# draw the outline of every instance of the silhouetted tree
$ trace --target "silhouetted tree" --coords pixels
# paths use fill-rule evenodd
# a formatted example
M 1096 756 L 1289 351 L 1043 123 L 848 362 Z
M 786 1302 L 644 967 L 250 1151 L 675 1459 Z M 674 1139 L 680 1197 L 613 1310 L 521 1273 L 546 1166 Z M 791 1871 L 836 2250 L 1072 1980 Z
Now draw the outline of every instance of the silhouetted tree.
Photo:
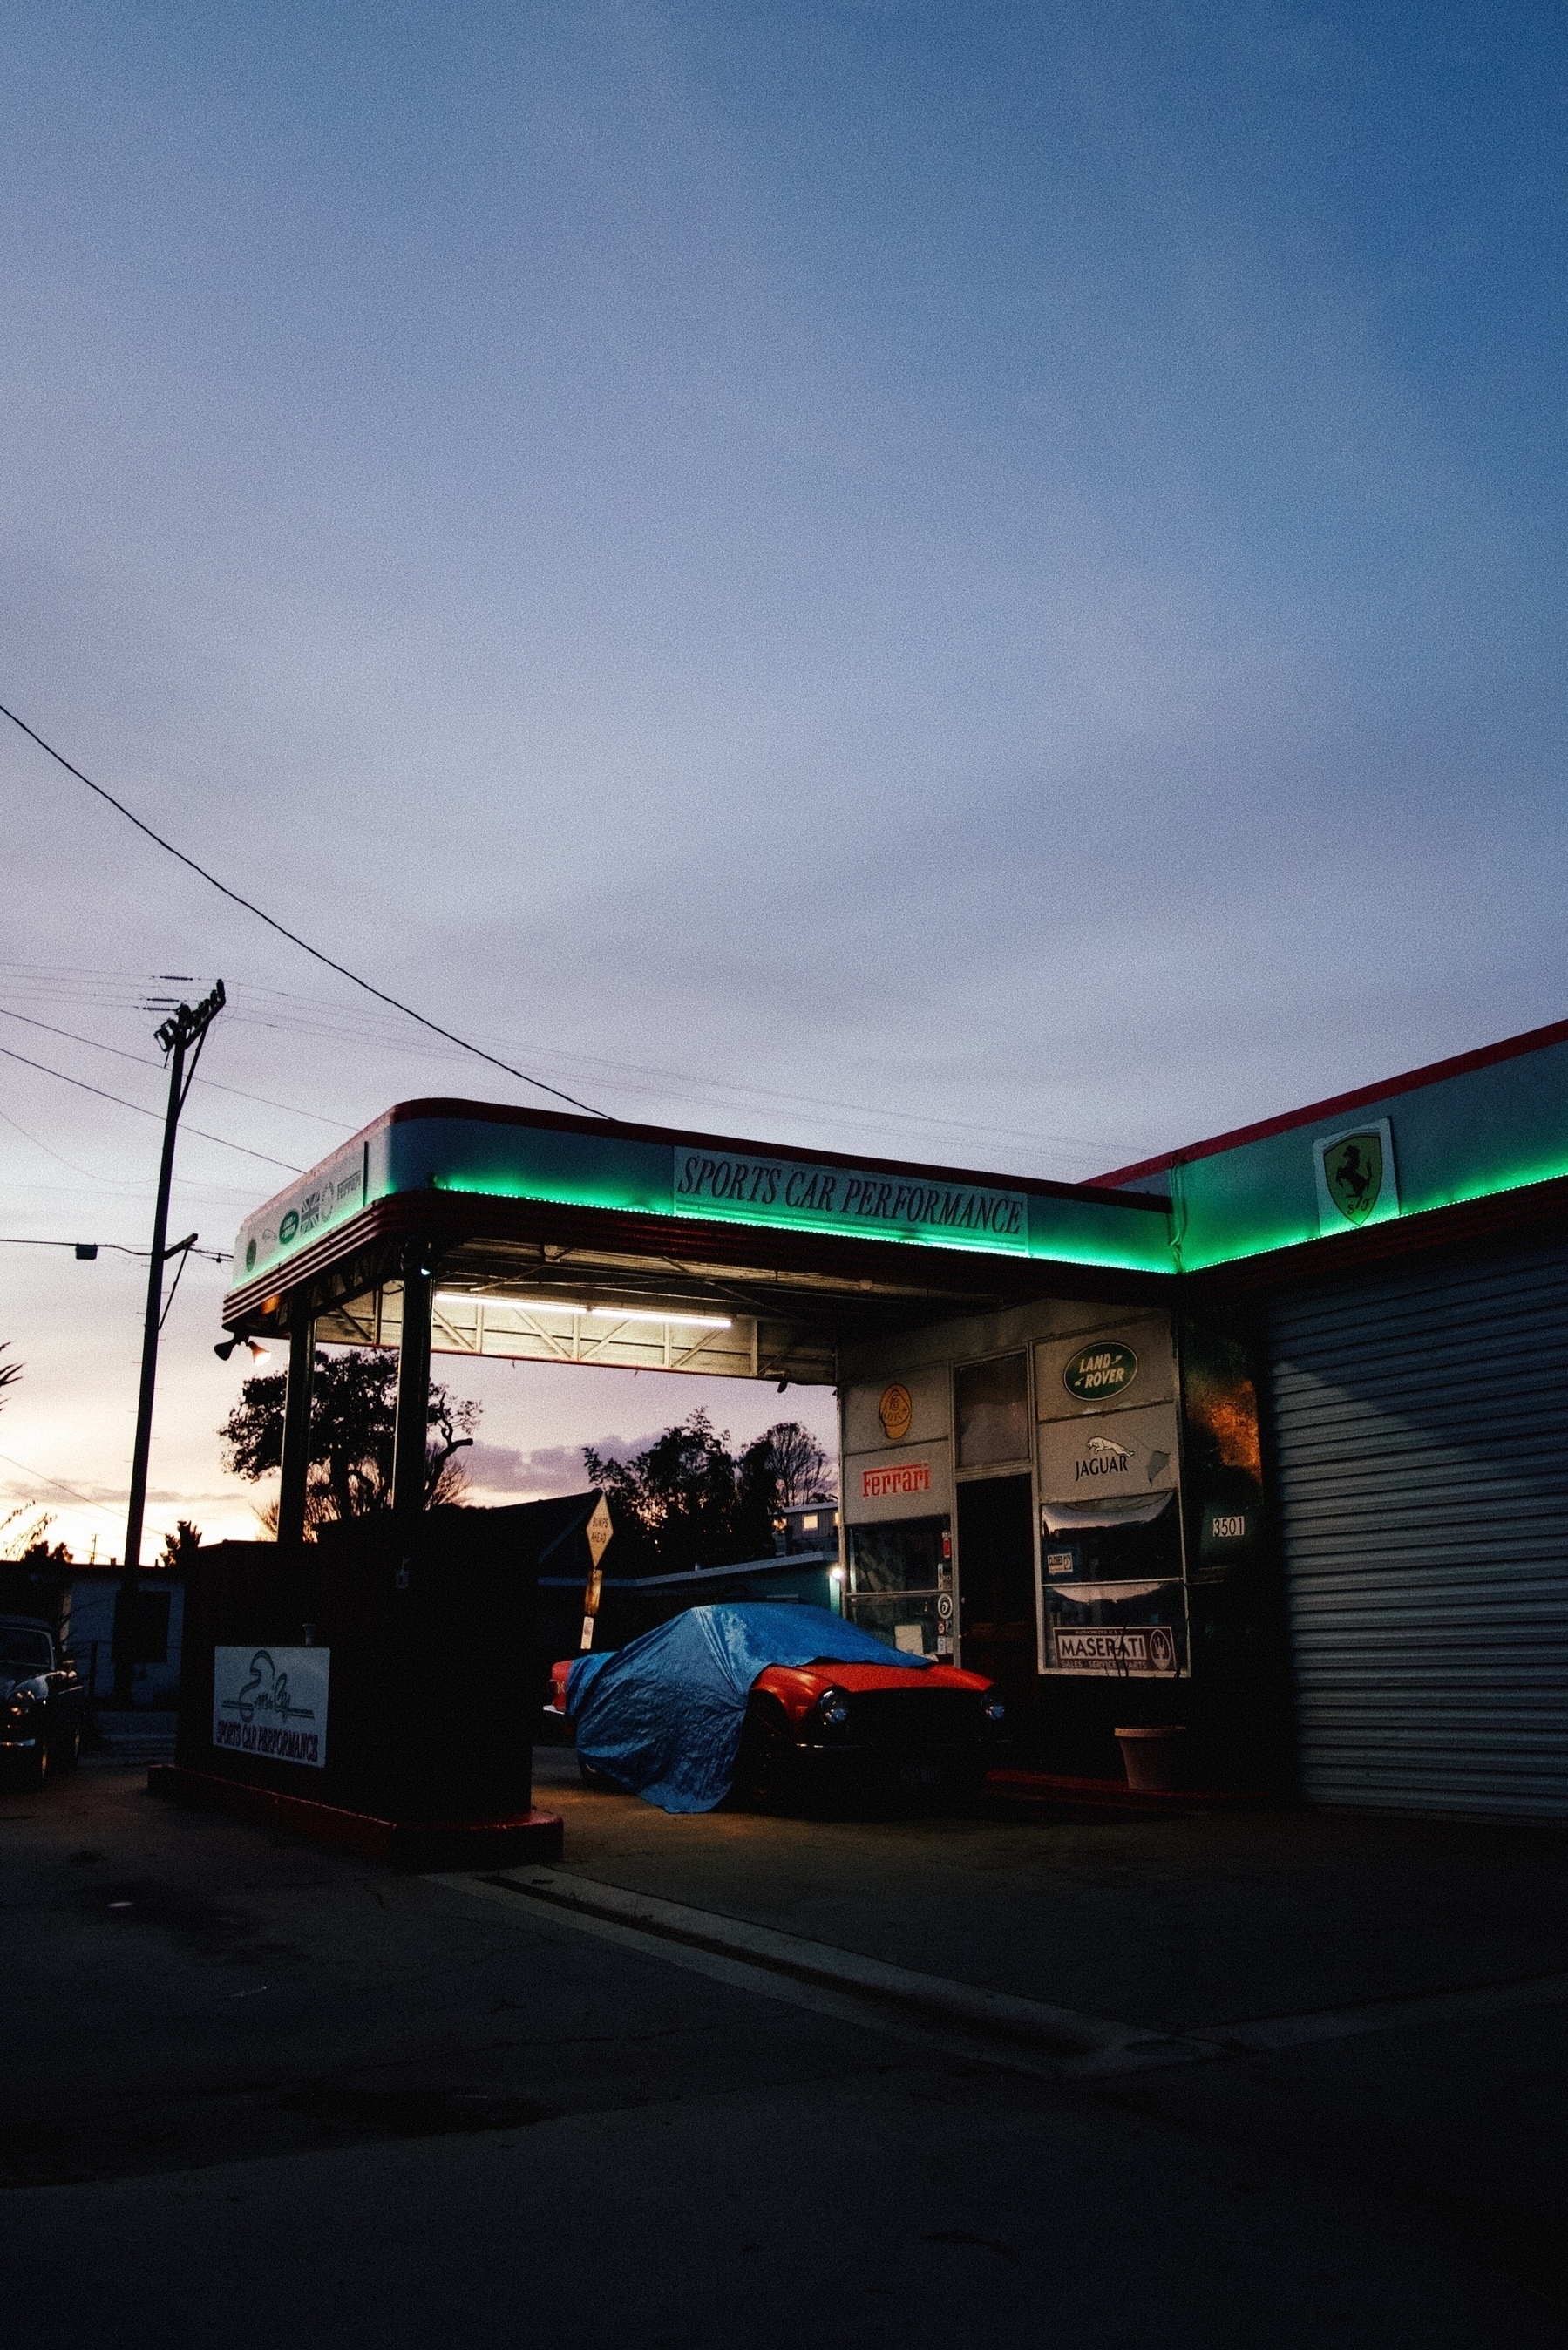
M 731 1452 L 728 1432 L 716 1431 L 705 1409 L 698 1408 L 686 1421 L 666 1430 L 652 1444 L 626 1462 L 605 1458 L 590 1446 L 583 1451 L 587 1476 L 618 1503 L 618 1522 L 625 1535 L 617 1568 L 621 1574 L 680 1572 L 696 1565 L 716 1566 L 769 1555 L 778 1511 L 805 1500 L 828 1498 L 826 1455 L 806 1430 L 795 1422 L 778 1422 L 737 1457 Z
M 200 1547 L 202 1538 L 201 1529 L 188 1519 L 179 1518 L 173 1534 L 166 1534 L 157 1565 L 161 1569 L 183 1570 L 191 1565 L 193 1553 Z
M 771 1480 L 771 1500 L 774 1509 L 794 1508 L 834 1499 L 834 1480 L 827 1454 L 816 1439 L 800 1422 L 781 1420 L 768 1429 L 742 1456 L 742 1473 L 744 1477 L 748 1464 L 753 1464 L 752 1472 L 755 1477 Z
M 307 1529 L 324 1522 L 368 1515 L 390 1508 L 398 1357 L 379 1350 L 347 1349 L 330 1354 L 317 1350 L 315 1359 L 306 1501 Z M 286 1377 L 278 1373 L 246 1378 L 237 1404 L 222 1428 L 225 1468 L 253 1482 L 281 1467 Z M 453 1399 L 444 1386 L 431 1385 L 427 1419 L 433 1440 L 427 1441 L 424 1507 L 459 1501 L 467 1482 L 453 1455 L 471 1443 L 483 1407 L 476 1401 Z M 264 1524 L 276 1529 L 276 1504 L 260 1513 Z

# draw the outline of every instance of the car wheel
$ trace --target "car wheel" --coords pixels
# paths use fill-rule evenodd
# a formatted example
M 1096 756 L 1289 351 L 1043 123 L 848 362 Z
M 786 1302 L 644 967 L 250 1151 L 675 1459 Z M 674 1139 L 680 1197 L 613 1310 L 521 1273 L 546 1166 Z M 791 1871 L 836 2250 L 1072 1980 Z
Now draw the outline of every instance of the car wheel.
M 797 1774 L 794 1744 L 783 1711 L 769 1702 L 750 1705 L 743 1728 L 733 1790 L 742 1804 L 760 1812 L 774 1812 L 786 1807 L 796 1793 Z
M 40 1738 L 35 1750 L 24 1763 L 24 1783 L 30 1792 L 42 1792 L 47 1784 L 50 1757 L 47 1740 Z
M 54 1752 L 53 1761 L 55 1769 L 63 1773 L 74 1772 L 78 1767 L 82 1742 L 79 1725 L 76 1725 Z
M 580 1777 L 587 1786 L 608 1790 L 612 1783 L 606 1774 L 593 1764 L 584 1756 L 579 1754 L 577 1759 Z

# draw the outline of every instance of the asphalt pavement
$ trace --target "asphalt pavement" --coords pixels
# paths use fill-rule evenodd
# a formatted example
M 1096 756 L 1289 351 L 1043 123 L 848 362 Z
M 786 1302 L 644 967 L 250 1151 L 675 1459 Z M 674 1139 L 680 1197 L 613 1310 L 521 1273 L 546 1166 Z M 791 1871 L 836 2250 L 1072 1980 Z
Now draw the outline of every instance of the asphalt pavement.
M 568 1909 L 503 1877 L 405 1877 L 240 1824 L 151 1802 L 143 1771 L 110 1753 L 42 1795 L 0 1794 L 0 1941 L 9 2027 L 0 2170 L 8 2340 L 179 2350 L 255 2333 L 306 2344 L 410 2345 L 475 2328 L 487 2342 L 983 2345 L 1531 2345 L 1562 2341 L 1568 2302 L 1563 2210 L 1568 1902 L 1561 1832 L 1278 1814 L 1066 1825 L 1023 1820 L 676 1820 L 574 1783 L 570 1753 L 540 1753 L 540 1798 L 566 1814 Z M 1133 2064 L 1069 2067 L 1023 2037 L 961 2028 L 965 2001 L 1009 2015 L 1036 2003 L 1135 2050 Z M 952 1986 L 956 2027 L 898 1995 L 905 1978 Z

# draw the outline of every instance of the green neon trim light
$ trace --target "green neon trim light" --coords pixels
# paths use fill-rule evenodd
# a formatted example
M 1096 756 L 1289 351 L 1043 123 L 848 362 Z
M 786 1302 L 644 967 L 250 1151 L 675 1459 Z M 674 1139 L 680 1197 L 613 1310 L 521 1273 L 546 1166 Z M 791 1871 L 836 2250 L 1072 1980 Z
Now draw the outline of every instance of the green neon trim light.
M 1177 1248 L 1180 1270 L 1197 1272 L 1324 1239 L 1340 1237 L 1339 1232 L 1324 1232 L 1315 1215 L 1311 1220 L 1296 1219 L 1266 1232 L 1253 1231 L 1242 1244 L 1196 1247 L 1189 1240 L 1178 1240 Z M 1439 1196 L 1413 1202 L 1406 1196 L 1397 1217 L 1369 1228 L 1386 1233 L 1388 1222 L 1407 1222 L 1447 1207 L 1467 1205 L 1568 1178 L 1568 1155 L 1499 1180 L 1451 1187 Z M 1343 1230 L 1347 1234 L 1356 1228 L 1347 1223 Z
M 256 1213 L 241 1232 L 235 1281 L 263 1278 L 363 1206 L 423 1191 L 695 1220 L 713 1225 L 870 1239 L 907 1248 L 934 1248 L 1124 1271 L 1174 1272 L 1168 1215 L 1147 1201 L 1043 1196 L 1007 1180 L 896 1171 L 713 1146 L 709 1151 L 644 1139 L 439 1115 L 396 1119 L 363 1138 L 363 1182 L 358 1145 L 348 1154 L 352 1181 L 316 1170 Z
M 822 1235 L 871 1239 L 900 1245 L 1083 1264 L 1111 1270 L 1151 1270 L 1168 1274 L 1175 1270 L 1165 1221 L 1143 1208 L 1127 1216 L 1129 1242 L 1143 1238 L 1141 1227 L 1147 1227 L 1147 1246 L 1114 1245 L 1063 1231 L 1040 1233 L 1036 1213 L 1030 1213 L 1026 1238 L 997 1240 L 915 1226 L 853 1222 L 787 1210 L 763 1212 L 743 1205 L 721 1214 L 680 1203 L 657 1212 L 693 1215 L 705 1222 Z M 505 1182 L 489 1175 L 453 1173 L 439 1176 L 431 1187 L 441 1192 L 626 1211 L 648 1208 L 646 1202 L 612 1196 L 593 1196 L 576 1189 L 554 1191 L 535 1183 Z M 1030 1210 L 1072 1208 L 1075 1203 L 1029 1200 Z M 1122 1218 L 1124 1211 L 1108 1205 L 1102 1211 L 1107 1223 Z M 1092 1213 L 1098 1203 L 1084 1203 Z

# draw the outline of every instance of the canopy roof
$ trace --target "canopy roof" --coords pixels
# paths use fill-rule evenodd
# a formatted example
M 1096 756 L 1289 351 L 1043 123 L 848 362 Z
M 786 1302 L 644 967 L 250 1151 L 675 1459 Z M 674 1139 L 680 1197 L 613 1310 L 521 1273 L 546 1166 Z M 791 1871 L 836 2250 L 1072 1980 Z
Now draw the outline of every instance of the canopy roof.
M 436 1273 L 436 1349 L 806 1380 L 835 1380 L 837 1348 L 882 1331 L 1057 1296 L 1149 1303 L 1181 1285 L 1233 1290 L 1289 1281 L 1568 1216 L 1568 1022 L 1241 1129 L 1085 1185 L 772 1146 L 698 1133 L 445 1098 L 399 1104 L 251 1216 L 241 1230 L 224 1321 L 234 1330 L 285 1329 L 303 1307 L 323 1337 L 392 1344 L 399 1334 L 402 1253 L 415 1243 Z
M 397 1336 L 401 1249 L 417 1241 L 434 1253 L 437 1349 L 829 1380 L 837 1345 L 878 1328 L 1082 1290 L 1110 1296 L 1147 1296 L 1173 1274 L 1168 1209 L 1160 1195 L 789 1149 L 693 1133 L 443 1098 L 400 1104 L 255 1212 L 242 1228 L 224 1320 L 232 1329 L 284 1328 L 299 1304 L 316 1315 L 320 1336 L 387 1344 Z

